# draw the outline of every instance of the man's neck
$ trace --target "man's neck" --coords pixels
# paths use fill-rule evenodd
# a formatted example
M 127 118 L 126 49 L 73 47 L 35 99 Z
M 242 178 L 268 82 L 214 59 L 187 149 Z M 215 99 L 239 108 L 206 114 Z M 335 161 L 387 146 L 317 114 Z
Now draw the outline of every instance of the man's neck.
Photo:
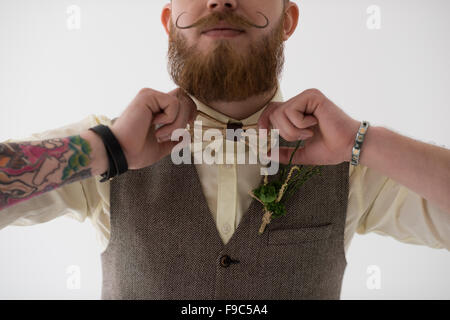
M 237 120 L 241 120 L 247 118 L 262 109 L 265 105 L 271 101 L 277 91 L 277 87 L 274 88 L 262 94 L 254 96 L 242 101 L 224 102 L 212 102 L 207 104 L 208 106 L 221 113 L 227 116 Z

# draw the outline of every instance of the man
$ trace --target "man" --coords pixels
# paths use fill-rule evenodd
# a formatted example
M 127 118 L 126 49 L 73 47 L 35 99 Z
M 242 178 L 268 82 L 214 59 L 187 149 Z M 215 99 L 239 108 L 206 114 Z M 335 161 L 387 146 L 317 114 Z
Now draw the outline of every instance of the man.
M 143 89 L 120 116 L 112 121 L 104 117 L 89 117 L 80 123 L 39 135 L 42 141 L 15 142 L 5 141 L 0 147 L 0 225 L 37 223 L 59 216 L 72 209 L 82 221 L 88 215 L 98 230 L 104 245 L 102 255 L 103 277 L 102 298 L 175 299 L 266 299 L 339 298 L 343 274 L 346 266 L 345 253 L 354 232 L 380 231 L 413 243 L 450 248 L 450 151 L 416 141 L 380 127 L 368 127 L 357 167 L 349 165 L 360 122 L 351 118 L 316 89 L 307 90 L 283 103 L 278 81 L 283 65 L 283 44 L 296 29 L 299 13 L 295 2 L 266 0 L 199 0 L 175 0 L 163 7 L 161 20 L 169 36 L 169 73 L 179 88 L 167 94 L 153 89 Z M 293 157 L 293 163 L 324 165 L 322 175 L 308 180 L 286 205 L 287 215 L 269 222 L 264 233 L 258 234 L 262 216 L 262 206 L 247 194 L 261 183 L 260 164 L 215 164 L 175 165 L 169 154 L 178 141 L 171 141 L 172 132 L 191 124 L 195 118 L 210 126 L 239 122 L 243 125 L 258 123 L 258 128 L 275 128 L 286 141 L 304 140 L 305 144 Z M 113 167 L 102 139 L 89 128 L 99 123 L 107 124 L 122 147 L 129 171 L 107 182 L 99 182 L 97 176 Z M 286 163 L 293 149 L 284 146 L 279 153 L 279 162 Z M 406 202 L 413 210 L 401 211 Z

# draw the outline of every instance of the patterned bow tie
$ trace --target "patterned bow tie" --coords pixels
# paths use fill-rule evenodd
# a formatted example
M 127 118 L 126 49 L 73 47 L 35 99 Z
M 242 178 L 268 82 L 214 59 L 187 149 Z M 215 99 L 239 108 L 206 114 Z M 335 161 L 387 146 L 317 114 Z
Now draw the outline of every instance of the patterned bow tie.
M 247 125 L 243 125 L 242 122 L 230 122 L 230 121 L 226 123 L 218 120 L 199 110 L 197 110 L 198 114 L 203 117 L 217 124 L 213 126 L 207 126 L 202 124 L 201 128 L 193 128 L 188 125 L 187 129 L 191 136 L 192 142 L 201 140 L 203 142 L 208 143 L 213 142 L 209 139 L 205 138 L 204 132 L 209 129 L 216 129 L 221 132 L 222 136 L 226 140 L 235 141 L 243 141 L 246 145 L 250 146 L 249 142 L 250 143 L 252 136 L 255 136 L 257 142 L 258 141 L 259 133 L 258 123 Z M 268 149 L 270 149 L 270 129 L 267 133 Z M 246 133 L 243 135 L 238 133 L 234 134 L 236 129 L 242 129 L 241 133 Z M 195 137 L 195 131 L 201 132 L 201 137 Z M 228 132 L 227 129 L 232 129 Z M 249 129 L 255 129 L 253 130 L 247 130 Z

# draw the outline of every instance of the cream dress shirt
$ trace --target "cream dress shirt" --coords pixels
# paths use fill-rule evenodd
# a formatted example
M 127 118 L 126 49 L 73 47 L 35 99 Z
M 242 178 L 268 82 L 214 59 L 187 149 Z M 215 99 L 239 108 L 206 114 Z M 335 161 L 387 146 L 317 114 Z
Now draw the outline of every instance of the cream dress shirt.
M 349 165 L 349 187 L 348 204 L 344 240 L 346 253 L 355 232 L 362 234 L 373 232 L 383 235 L 388 235 L 403 242 L 450 250 L 450 213 L 443 211 L 413 191 L 372 169 L 361 165 L 356 167 Z M 71 217 L 81 222 L 89 219 L 96 230 L 102 253 L 107 246 L 110 236 L 110 182 L 100 183 L 101 176 L 95 176 L 84 180 L 72 183 L 0 211 L 0 229 L 9 225 L 24 226 L 42 223 L 63 216 Z M 211 164 L 195 164 L 209 208 L 216 223 L 217 229 L 224 243 L 228 242 L 250 204 L 251 198 L 248 192 L 257 186 L 260 180 L 260 164 Z M 19 140 L 10 139 L 3 142 L 31 141 L 76 135 L 89 128 L 99 124 L 111 125 L 113 120 L 101 115 L 91 114 L 81 121 L 52 130 L 33 134 L 27 138 Z M 238 121 L 216 111 L 192 97 L 198 109 L 225 123 L 229 120 Z M 240 121 L 245 125 L 256 123 L 264 108 L 248 118 Z M 279 87 L 271 101 L 284 101 Z M 214 125 L 209 119 L 201 118 L 203 125 Z

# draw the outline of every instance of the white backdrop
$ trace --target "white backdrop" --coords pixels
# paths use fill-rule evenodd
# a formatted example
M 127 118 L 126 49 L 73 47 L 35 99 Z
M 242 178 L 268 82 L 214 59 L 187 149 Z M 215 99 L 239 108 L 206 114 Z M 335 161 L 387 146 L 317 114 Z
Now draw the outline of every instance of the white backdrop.
M 0 141 L 20 138 L 78 121 L 90 114 L 103 114 L 111 118 L 120 115 L 141 87 L 149 87 L 166 92 L 174 88 L 166 69 L 167 36 L 160 22 L 161 9 L 166 0 L 72 0 L 0 0 Z M 449 121 L 450 39 L 450 0 L 304 0 L 296 2 L 301 9 L 299 27 L 286 44 L 286 62 L 281 85 L 286 100 L 308 88 L 317 87 L 355 119 L 370 121 L 372 125 L 381 125 L 422 141 L 450 146 Z M 82 223 L 63 217 L 44 224 L 28 227 L 8 227 L 0 231 L 0 299 L 30 298 L 99 299 L 101 286 L 101 268 L 94 231 L 89 222 Z M 342 299 L 450 298 L 450 251 L 401 243 L 389 237 L 370 234 L 362 236 L 355 235 L 347 256 L 348 263 L 342 290 Z M 379 268 L 381 287 L 374 289 L 367 285 L 372 264 Z M 73 288 L 67 284 L 75 273 L 80 276 L 80 288 Z

